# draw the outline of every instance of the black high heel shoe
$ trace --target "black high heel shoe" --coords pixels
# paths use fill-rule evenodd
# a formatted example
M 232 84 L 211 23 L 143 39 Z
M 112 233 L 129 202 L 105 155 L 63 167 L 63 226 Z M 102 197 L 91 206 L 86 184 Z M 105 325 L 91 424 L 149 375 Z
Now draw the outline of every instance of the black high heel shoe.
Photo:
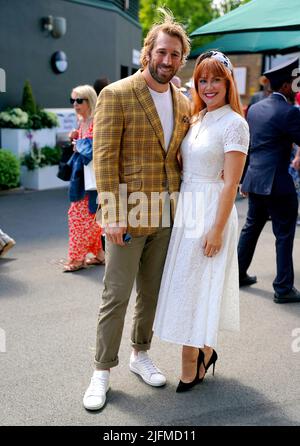
M 199 348 L 199 352 L 197 362 L 197 366 L 196 375 L 193 381 L 191 382 L 185 383 L 180 380 L 176 390 L 177 394 L 178 393 L 184 392 L 190 389 L 200 382 L 201 382 L 199 378 L 199 373 L 200 367 L 204 360 L 204 355 L 203 351 Z
M 213 348 L 213 352 L 206 366 L 203 359 L 203 364 L 205 368 L 205 373 L 203 377 L 199 380 L 202 382 L 207 371 L 212 364 L 213 364 L 213 376 L 214 374 L 215 368 L 215 364 L 218 358 L 218 356 L 215 350 Z

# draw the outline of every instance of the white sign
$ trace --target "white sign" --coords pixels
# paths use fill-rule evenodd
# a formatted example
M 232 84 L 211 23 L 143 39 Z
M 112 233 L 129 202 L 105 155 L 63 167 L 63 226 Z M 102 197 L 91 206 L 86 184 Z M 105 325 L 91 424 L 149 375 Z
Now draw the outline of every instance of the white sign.
M 135 49 L 133 49 L 132 54 L 132 63 L 135 65 L 139 66 L 140 64 L 140 51 L 139 51 Z
M 0 328 L 0 353 L 5 353 L 6 351 L 6 333 L 4 329 Z
M 77 118 L 74 109 L 70 108 L 48 108 L 45 110 L 56 114 L 58 118 L 59 122 L 59 127 L 56 128 L 56 132 L 59 133 L 63 133 L 72 131 L 75 128 L 77 128 Z
M 0 68 L 0 93 L 2 92 L 6 92 L 6 74 L 4 69 Z
M 244 95 L 246 94 L 247 68 L 245 67 L 238 67 L 234 68 L 234 75 L 236 80 L 238 92 L 240 95 Z
M 45 110 L 56 114 L 59 122 L 59 126 L 54 129 L 56 133 L 56 143 L 63 142 L 70 140 L 68 136 L 70 132 L 78 127 L 77 117 L 75 112 L 73 108 L 60 108 L 56 109 L 48 108 Z

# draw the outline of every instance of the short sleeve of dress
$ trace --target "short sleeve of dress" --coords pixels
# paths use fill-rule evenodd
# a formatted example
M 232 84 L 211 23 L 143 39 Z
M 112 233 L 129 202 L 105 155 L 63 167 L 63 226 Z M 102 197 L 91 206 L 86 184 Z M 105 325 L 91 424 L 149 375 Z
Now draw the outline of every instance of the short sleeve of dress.
M 249 128 L 247 122 L 242 118 L 238 117 L 232 120 L 225 128 L 223 136 L 224 149 L 224 153 L 232 151 L 238 151 L 242 152 L 246 154 L 248 153 L 249 141 Z

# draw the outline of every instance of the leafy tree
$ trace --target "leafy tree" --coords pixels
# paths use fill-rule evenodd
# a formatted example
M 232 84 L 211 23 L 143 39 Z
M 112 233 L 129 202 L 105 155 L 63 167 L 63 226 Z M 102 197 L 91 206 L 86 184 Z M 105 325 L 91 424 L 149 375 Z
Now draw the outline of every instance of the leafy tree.
M 142 27 L 144 37 L 158 17 L 157 12 L 157 7 L 166 7 L 171 10 L 177 21 L 183 24 L 187 32 L 190 33 L 199 26 L 203 25 L 211 20 L 215 17 L 215 11 L 212 5 L 212 0 L 140 0 L 140 20 Z
M 249 2 L 251 0 L 219 0 L 215 2 L 215 8 L 217 15 L 222 15 L 227 13 L 234 9 L 235 9 L 239 6 Z
M 251 0 L 140 0 L 140 14 L 139 16 L 143 31 L 143 36 L 145 36 L 153 24 L 159 17 L 157 10 L 158 7 L 166 7 L 171 10 L 175 18 L 178 22 L 182 23 L 188 34 L 203 25 L 231 10 Z M 216 38 L 216 36 L 199 36 L 192 39 L 192 49 L 203 45 Z
M 23 90 L 22 106 L 22 110 L 26 111 L 29 114 L 34 114 L 37 112 L 37 108 L 35 100 L 33 95 L 32 88 L 30 82 L 26 79 Z

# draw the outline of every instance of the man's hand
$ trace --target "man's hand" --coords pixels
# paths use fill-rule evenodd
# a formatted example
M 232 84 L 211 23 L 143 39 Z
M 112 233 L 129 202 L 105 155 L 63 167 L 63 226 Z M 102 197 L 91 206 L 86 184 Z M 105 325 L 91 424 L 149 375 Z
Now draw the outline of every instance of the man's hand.
M 291 164 L 294 169 L 296 170 L 300 170 L 300 156 L 296 156 L 293 160 Z
M 126 224 L 122 222 L 118 223 L 114 223 L 106 225 L 104 230 L 106 235 L 107 240 L 113 243 L 121 246 L 125 246 L 125 244 L 123 240 L 123 236 L 126 232 L 127 228 Z
M 241 189 L 241 183 L 239 186 L 239 193 L 243 198 L 247 198 L 248 197 L 248 193 L 247 192 L 243 192 Z
M 300 146 L 296 146 L 297 150 L 294 158 L 291 164 L 291 165 L 294 169 L 299 171 L 300 169 Z

